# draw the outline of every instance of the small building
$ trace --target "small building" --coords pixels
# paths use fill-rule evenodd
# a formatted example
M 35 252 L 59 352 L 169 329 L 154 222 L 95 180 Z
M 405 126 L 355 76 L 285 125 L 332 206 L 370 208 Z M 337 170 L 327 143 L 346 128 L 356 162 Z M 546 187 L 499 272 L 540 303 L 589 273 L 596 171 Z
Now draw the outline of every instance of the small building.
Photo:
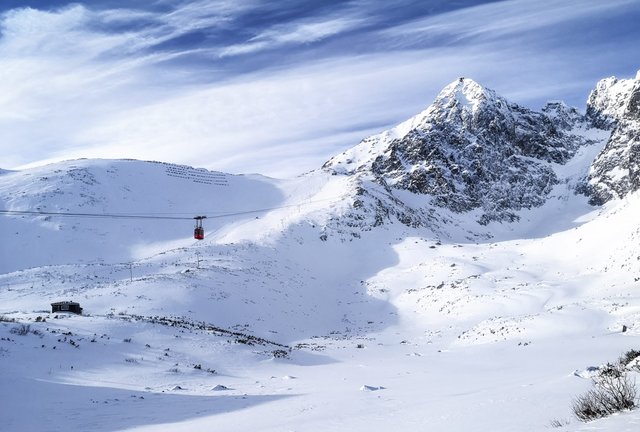
M 70 301 L 63 301 L 51 303 L 52 309 L 52 313 L 61 312 L 68 312 L 78 314 L 82 314 L 82 309 L 79 303 Z

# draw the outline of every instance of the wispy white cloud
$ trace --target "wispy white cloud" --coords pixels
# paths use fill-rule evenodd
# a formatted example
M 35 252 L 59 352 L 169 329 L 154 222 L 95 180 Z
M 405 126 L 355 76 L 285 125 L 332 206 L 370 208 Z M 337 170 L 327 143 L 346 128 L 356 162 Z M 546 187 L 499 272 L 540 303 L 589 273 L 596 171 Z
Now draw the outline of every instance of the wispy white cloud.
M 424 39 L 437 39 L 444 36 L 455 39 L 484 37 L 493 40 L 499 40 L 511 35 L 523 33 L 590 17 L 597 17 L 602 13 L 630 5 L 637 4 L 637 0 L 611 0 L 606 2 L 590 0 L 567 0 L 560 2 L 553 0 L 509 0 L 502 2 L 492 3 L 463 9 L 415 20 L 411 22 L 390 28 L 384 31 L 390 36 Z
M 375 11 L 377 23 L 385 14 L 380 3 L 361 0 L 338 9 L 325 7 L 314 13 L 292 14 L 287 20 L 257 20 L 255 10 L 277 7 L 265 1 L 197 1 L 169 10 L 96 9 L 78 4 L 57 10 L 17 9 L 0 16 L 0 168 L 12 168 L 45 160 L 86 157 L 158 159 L 236 172 L 256 172 L 285 177 L 320 166 L 326 159 L 352 145 L 365 136 L 391 126 L 424 109 L 442 87 L 460 75 L 469 76 L 519 102 L 534 105 L 548 98 L 568 98 L 570 103 L 583 103 L 591 86 L 600 76 L 618 73 L 636 74 L 632 66 L 640 51 L 636 44 L 620 44 L 620 37 L 640 36 L 640 31 L 595 43 L 567 35 L 566 25 L 578 25 L 578 30 L 600 31 L 604 36 L 630 16 L 640 17 L 640 4 L 625 0 L 570 0 L 566 2 L 515 0 L 493 3 L 442 14 L 413 17 L 409 6 L 404 20 L 383 22 L 374 27 L 369 17 Z M 181 42 L 192 37 L 205 43 Z
M 182 2 L 179 7 L 169 13 L 159 14 L 158 19 L 177 29 L 191 30 L 197 28 L 203 28 L 231 21 L 239 14 L 255 9 L 260 5 L 260 1 L 252 0 L 242 0 L 244 1 L 230 0 L 213 1 L 207 0 L 197 0 L 193 1 Z
M 305 22 L 286 25 L 285 26 L 279 25 L 269 29 L 251 38 L 245 43 L 232 45 L 223 49 L 220 54 L 222 56 L 228 56 L 242 54 L 246 54 L 257 51 L 267 49 L 277 49 L 284 45 L 291 44 L 302 44 L 315 42 L 346 31 L 355 29 L 365 21 L 361 19 L 340 17 L 316 22 Z

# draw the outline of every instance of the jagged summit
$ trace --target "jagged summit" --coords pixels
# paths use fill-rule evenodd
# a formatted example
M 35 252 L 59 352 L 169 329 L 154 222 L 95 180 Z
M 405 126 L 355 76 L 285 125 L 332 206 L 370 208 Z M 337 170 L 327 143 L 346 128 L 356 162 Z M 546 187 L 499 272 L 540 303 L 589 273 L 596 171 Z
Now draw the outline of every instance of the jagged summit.
M 562 129 L 567 130 L 574 128 L 582 123 L 583 125 L 585 121 L 585 116 L 577 108 L 568 106 L 567 104 L 562 101 L 550 101 L 542 108 L 542 112 L 548 116 L 554 123 L 558 127 Z
M 436 98 L 436 101 L 445 97 L 449 97 L 453 95 L 461 102 L 465 101 L 470 102 L 476 101 L 484 99 L 488 96 L 496 96 L 496 93 L 492 90 L 486 88 L 471 78 L 460 77 L 443 88 L 443 89 Z
M 615 77 L 606 78 L 598 82 L 595 88 L 589 96 L 587 104 L 587 115 L 595 126 L 605 129 L 610 128 L 616 123 L 623 118 L 637 113 L 638 101 L 640 101 L 640 70 L 634 79 L 619 79 Z
M 631 192 L 640 191 L 640 70 L 634 79 L 619 79 L 612 77 L 601 80 L 589 97 L 587 114 L 594 125 L 604 129 L 612 129 L 611 135 L 605 147 L 592 164 L 588 179 L 589 191 L 592 203 L 597 205 L 602 204 L 612 199 L 622 198 Z
M 332 158 L 324 164 L 323 168 L 330 169 L 337 173 L 350 174 L 372 164 L 375 158 L 382 153 L 387 145 L 394 140 L 406 137 L 410 132 L 418 130 L 430 130 L 434 124 L 467 120 L 472 120 L 474 115 L 488 106 L 495 108 L 505 107 L 509 104 L 494 91 L 484 87 L 470 78 L 460 77 L 443 88 L 431 105 L 421 112 L 391 129 L 364 139 L 356 146 Z
M 494 91 L 486 88 L 470 78 L 460 77 L 445 87 L 435 99 L 434 105 L 438 105 L 444 108 L 455 109 L 468 109 L 474 112 L 481 108 L 485 104 L 494 102 L 501 99 Z
M 558 102 L 549 103 L 541 112 L 536 112 L 508 101 L 493 91 L 468 78 L 459 78 L 444 88 L 429 107 L 423 112 L 393 129 L 363 140 L 359 145 L 328 161 L 323 167 L 337 174 L 354 174 L 383 186 L 389 195 L 393 196 L 404 190 L 423 197 L 424 207 L 435 205 L 458 213 L 479 210 L 478 222 L 485 224 L 494 221 L 512 221 L 518 218 L 516 211 L 542 205 L 559 178 L 554 169 L 554 164 L 564 164 L 575 155 L 578 149 L 594 142 L 576 131 L 588 128 L 587 118 L 575 109 Z M 422 224 L 414 218 L 410 224 Z

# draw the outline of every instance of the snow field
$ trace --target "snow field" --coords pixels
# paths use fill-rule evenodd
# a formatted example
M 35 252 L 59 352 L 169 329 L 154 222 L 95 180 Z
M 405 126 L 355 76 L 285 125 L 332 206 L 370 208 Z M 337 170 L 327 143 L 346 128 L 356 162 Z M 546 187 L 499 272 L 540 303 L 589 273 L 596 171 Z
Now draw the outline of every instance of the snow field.
M 243 431 L 321 430 L 334 431 L 440 430 L 453 431 L 548 431 L 552 420 L 561 420 L 565 430 L 628 430 L 640 420 L 636 411 L 584 425 L 571 418 L 571 399 L 590 388 L 591 382 L 573 373 L 616 360 L 625 351 L 639 346 L 637 215 L 640 199 L 634 196 L 603 209 L 596 218 L 581 199 L 564 198 L 523 216 L 521 223 L 487 228 L 495 233 L 492 239 L 452 240 L 392 222 L 354 237 L 330 232 L 328 224 L 348 209 L 350 197 L 338 194 L 350 182 L 346 177 L 317 174 L 285 182 L 255 177 L 227 177 L 226 187 L 167 175 L 166 166 L 117 161 L 122 172 L 133 166 L 165 182 L 167 212 L 178 211 L 183 203 L 220 204 L 242 209 L 240 196 L 256 198 L 251 203 L 266 211 L 206 221 L 207 237 L 202 243 L 189 239 L 193 222 L 169 223 L 159 236 L 156 230 L 164 225 L 5 218 L 0 228 L 11 240 L 5 243 L 0 280 L 0 364 L 0 419 L 7 430 L 56 431 L 71 418 L 80 430 L 192 431 L 209 429 Z M 78 203 L 41 196 L 43 185 L 31 190 L 35 176 L 10 185 L 26 193 L 12 198 L 13 205 L 28 208 L 41 198 L 51 208 L 85 209 Z M 78 300 L 85 309 L 85 316 L 50 315 L 49 302 L 65 299 Z M 118 211 L 129 213 L 135 207 L 160 212 L 152 199 L 130 186 L 131 207 L 122 203 Z M 80 192 L 95 198 L 88 211 L 117 198 L 102 196 L 93 184 Z M 107 184 L 87 162 L 72 162 L 84 166 L 100 184 Z M 197 328 L 201 322 L 246 337 Z M 33 331 L 22 336 L 11 333 L 24 322 Z M 153 322 L 154 317 L 177 320 L 184 327 Z M 107 181 L 142 182 L 125 173 Z M 275 343 L 248 345 L 252 335 Z M 217 192 L 200 200 L 202 188 L 213 188 Z M 80 198 L 74 182 L 65 193 Z M 178 181 L 197 185 L 184 192 Z M 55 265 L 41 265 L 53 255 Z M 471 221 L 457 221 L 465 228 Z

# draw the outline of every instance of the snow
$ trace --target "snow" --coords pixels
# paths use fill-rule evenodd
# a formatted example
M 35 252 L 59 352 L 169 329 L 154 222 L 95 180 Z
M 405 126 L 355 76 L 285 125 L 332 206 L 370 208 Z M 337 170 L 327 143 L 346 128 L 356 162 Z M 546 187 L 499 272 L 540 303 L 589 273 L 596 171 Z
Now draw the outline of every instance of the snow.
M 472 113 L 477 111 L 487 99 L 491 100 L 498 97 L 493 91 L 486 89 L 471 79 L 465 78 L 460 78 L 447 86 L 446 86 L 436 99 L 436 101 L 443 101 L 445 106 L 455 102 L 463 107 L 467 107 Z
M 5 210 L 155 216 L 159 219 L 104 218 L 14 214 L 0 216 L 0 422 L 6 430 L 33 431 L 89 430 L 96 431 L 291 430 L 358 431 L 421 430 L 472 431 L 544 431 L 557 424 L 570 431 L 635 431 L 640 423 L 640 413 L 634 410 L 583 425 L 571 413 L 572 399 L 589 389 L 598 366 L 615 361 L 627 350 L 640 348 L 639 239 L 640 193 L 595 208 L 574 192 L 606 140 L 606 132 L 587 128 L 579 132 L 589 140 L 565 165 L 551 164 L 558 180 L 543 206 L 518 211 L 518 222 L 477 225 L 477 212 L 434 211 L 439 226 L 411 227 L 388 218 L 376 227 L 352 212 L 356 198 L 369 205 L 385 192 L 381 185 L 344 175 L 382 151 L 390 141 L 424 125 L 425 112 L 389 131 L 371 138 L 330 162 L 333 170 L 320 170 L 284 181 L 256 175 L 233 175 L 171 164 L 125 160 L 75 160 L 22 171 L 0 172 L 0 208 Z M 485 100 L 507 104 L 469 79 L 453 82 L 440 96 L 473 111 Z M 429 205 L 429 197 L 398 190 L 395 197 L 404 208 L 419 211 Z M 49 313 L 51 301 L 78 300 L 85 314 Z M 205 215 L 206 240 L 191 239 L 194 215 Z M 358 195 L 357 188 L 367 188 L 369 195 Z

